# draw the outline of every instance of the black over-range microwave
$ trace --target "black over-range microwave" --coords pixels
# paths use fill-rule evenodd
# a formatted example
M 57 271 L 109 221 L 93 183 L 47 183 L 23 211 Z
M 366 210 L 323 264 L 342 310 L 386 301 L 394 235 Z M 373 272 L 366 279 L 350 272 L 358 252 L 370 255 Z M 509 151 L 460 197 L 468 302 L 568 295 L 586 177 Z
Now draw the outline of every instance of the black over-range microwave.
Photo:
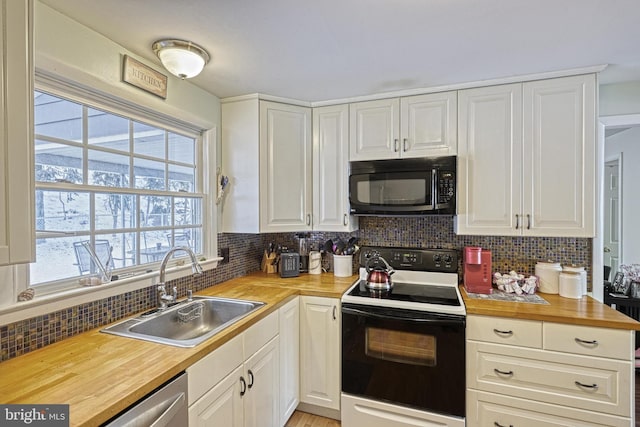
M 360 161 L 350 163 L 349 191 L 350 209 L 351 214 L 358 215 L 393 216 L 407 215 L 411 216 L 436 215 L 456 215 L 456 155 L 445 157 Z

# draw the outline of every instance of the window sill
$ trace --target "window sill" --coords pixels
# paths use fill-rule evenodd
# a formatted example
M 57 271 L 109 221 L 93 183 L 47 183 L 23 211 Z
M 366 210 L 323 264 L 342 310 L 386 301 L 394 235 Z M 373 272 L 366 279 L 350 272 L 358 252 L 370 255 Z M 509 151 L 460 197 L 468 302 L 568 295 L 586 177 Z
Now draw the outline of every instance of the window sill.
M 0 326 L 26 319 L 50 313 L 70 307 L 102 299 L 151 286 L 158 282 L 159 270 L 154 271 L 120 279 L 103 285 L 79 287 L 51 294 L 47 294 L 40 296 L 36 295 L 33 300 L 15 303 L 9 306 L 0 309 Z M 171 280 L 192 275 L 191 265 L 188 261 L 183 264 L 175 265 L 166 269 L 166 279 Z M 205 271 L 216 268 L 222 257 L 215 257 L 199 262 Z

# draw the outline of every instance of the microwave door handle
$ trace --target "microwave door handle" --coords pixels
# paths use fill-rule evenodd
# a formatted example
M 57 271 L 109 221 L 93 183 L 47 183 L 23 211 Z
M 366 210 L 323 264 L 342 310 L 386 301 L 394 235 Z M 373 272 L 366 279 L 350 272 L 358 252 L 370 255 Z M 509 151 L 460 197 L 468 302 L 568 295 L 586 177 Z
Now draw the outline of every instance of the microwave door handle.
M 432 178 L 431 182 L 432 186 L 431 192 L 432 202 L 432 209 L 434 210 L 438 209 L 437 203 L 438 199 L 438 195 L 437 193 L 438 189 L 437 176 L 437 171 L 436 169 L 432 169 L 431 174 L 432 174 Z

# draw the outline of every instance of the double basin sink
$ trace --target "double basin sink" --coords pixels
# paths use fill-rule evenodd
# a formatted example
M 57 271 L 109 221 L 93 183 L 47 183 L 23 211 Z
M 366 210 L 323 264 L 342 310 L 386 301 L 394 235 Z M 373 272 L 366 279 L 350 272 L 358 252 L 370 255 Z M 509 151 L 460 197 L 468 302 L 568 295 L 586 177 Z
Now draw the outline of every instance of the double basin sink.
M 194 347 L 263 306 L 265 303 L 243 300 L 214 297 L 196 296 L 191 300 L 186 300 L 178 303 L 171 307 L 161 311 L 154 311 L 117 323 L 101 330 L 106 333 L 181 347 Z

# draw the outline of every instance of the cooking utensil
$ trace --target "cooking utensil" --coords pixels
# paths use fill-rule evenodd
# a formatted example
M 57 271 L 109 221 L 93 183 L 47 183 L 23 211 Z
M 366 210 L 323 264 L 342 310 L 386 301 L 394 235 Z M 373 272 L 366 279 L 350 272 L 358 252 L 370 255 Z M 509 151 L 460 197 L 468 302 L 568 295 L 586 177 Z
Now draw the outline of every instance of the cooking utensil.
M 367 274 L 366 287 L 370 289 L 391 289 L 392 287 L 391 275 L 396 271 L 389 265 L 385 259 L 377 255 L 374 255 L 366 261 L 365 267 Z M 375 264 L 372 268 L 370 265 Z

